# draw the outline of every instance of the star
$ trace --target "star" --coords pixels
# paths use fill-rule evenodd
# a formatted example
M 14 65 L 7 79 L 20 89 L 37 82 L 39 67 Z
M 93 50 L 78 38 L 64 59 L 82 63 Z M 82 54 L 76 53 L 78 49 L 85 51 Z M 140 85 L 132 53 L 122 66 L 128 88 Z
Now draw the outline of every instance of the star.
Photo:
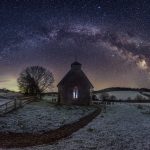
M 56 76 L 56 85 L 68 68 L 68 67 L 74 60 L 75 51 L 78 54 L 79 62 L 81 62 L 93 80 L 97 90 L 107 87 L 119 85 L 120 81 L 125 86 L 135 86 L 138 88 L 145 87 L 150 87 L 150 81 L 145 82 L 146 76 L 149 76 L 150 70 L 150 24 L 149 17 L 150 7 L 150 1 L 146 0 L 143 0 L 142 6 L 140 3 L 133 1 L 133 3 L 126 1 L 115 1 L 107 0 L 103 1 L 95 0 L 63 0 L 59 1 L 55 0 L 48 0 L 44 1 L 38 0 L 38 2 L 31 0 L 23 0 L 11 1 L 5 0 L 4 2 L 0 2 L 0 62 L 0 76 L 6 77 L 17 78 L 19 74 L 25 67 L 33 65 L 39 65 L 53 71 Z M 122 76 L 124 73 L 126 77 L 126 81 L 122 81 Z M 113 75 L 117 68 L 117 76 Z

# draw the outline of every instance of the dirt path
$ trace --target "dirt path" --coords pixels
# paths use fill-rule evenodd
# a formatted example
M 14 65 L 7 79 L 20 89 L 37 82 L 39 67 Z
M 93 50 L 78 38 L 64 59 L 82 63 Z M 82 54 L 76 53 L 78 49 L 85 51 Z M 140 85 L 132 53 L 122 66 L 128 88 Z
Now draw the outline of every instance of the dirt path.
M 63 139 L 56 143 L 51 145 L 51 144 L 44 145 L 24 148 L 23 150 L 150 150 L 150 114 L 144 114 L 140 112 L 144 110 L 138 109 L 136 105 L 134 104 L 113 104 L 115 105 L 107 106 L 107 111 L 106 113 L 102 113 L 95 118 L 95 119 L 83 128 L 82 128 L 67 138 Z M 19 149 L 12 149 L 15 150 L 22 150 L 21 148 Z
M 69 136 L 74 132 L 78 130 L 86 125 L 96 117 L 101 111 L 101 109 L 100 108 L 96 108 L 98 109 L 96 110 L 90 114 L 82 118 L 78 121 L 77 122 L 65 125 L 55 130 L 52 130 L 48 132 L 40 134 L 24 133 L 10 133 L 8 134 L 0 133 L 0 147 L 3 148 L 23 147 L 39 145 L 46 144 L 50 144 L 55 142 L 61 139 Z

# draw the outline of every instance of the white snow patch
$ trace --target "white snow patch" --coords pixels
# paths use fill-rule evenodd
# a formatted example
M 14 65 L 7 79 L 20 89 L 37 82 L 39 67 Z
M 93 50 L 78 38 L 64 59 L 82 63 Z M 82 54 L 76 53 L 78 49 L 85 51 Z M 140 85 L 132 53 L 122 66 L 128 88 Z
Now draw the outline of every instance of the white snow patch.
M 55 144 L 51 145 L 46 145 L 24 148 L 22 149 L 25 150 L 130 150 L 144 150 L 149 150 L 150 148 L 150 114 L 143 114 L 139 108 L 137 108 L 137 104 L 114 104 L 116 105 L 107 106 L 107 112 L 101 114 L 97 117 L 90 123 L 86 126 L 73 134 L 68 138 L 62 140 Z M 12 150 L 20 150 L 16 148 Z
M 4 116 L 0 117 L 0 132 L 44 132 L 49 130 L 58 128 L 63 125 L 69 123 L 79 120 L 79 118 L 80 118 L 90 113 L 95 110 L 95 108 L 90 106 L 89 107 L 69 106 L 56 106 L 44 101 L 39 101 L 41 102 L 33 102 L 24 106 L 23 108 L 18 109 L 18 110 L 11 113 L 7 114 Z
M 128 100 L 130 98 L 132 100 L 133 100 L 138 96 L 140 96 L 144 99 L 150 99 L 148 97 L 143 95 L 137 91 L 113 91 L 109 92 L 105 92 L 109 94 L 109 96 L 114 96 L 118 99 L 116 100 Z M 96 94 L 98 98 L 100 97 L 101 93 L 97 93 L 99 94 Z
M 141 92 L 144 94 L 150 95 L 150 92 Z
M 4 99 L 0 98 L 0 105 L 2 105 L 8 102 L 12 101 L 12 99 Z
M 137 91 L 111 91 L 113 92 L 108 92 L 109 95 L 113 95 L 117 97 L 117 99 L 126 100 L 130 97 L 132 101 L 133 100 L 139 95 L 143 97 L 142 98 L 148 99 L 148 97 L 141 94 Z
M 6 92 L 0 92 L 0 96 L 7 98 L 14 98 L 18 96 L 22 96 L 22 94 L 13 92 L 9 92 L 5 93 Z
M 4 93 L 5 92 L 0 92 L 0 106 L 11 101 L 14 101 L 15 99 L 16 98 L 22 95 L 19 93 L 10 92 Z

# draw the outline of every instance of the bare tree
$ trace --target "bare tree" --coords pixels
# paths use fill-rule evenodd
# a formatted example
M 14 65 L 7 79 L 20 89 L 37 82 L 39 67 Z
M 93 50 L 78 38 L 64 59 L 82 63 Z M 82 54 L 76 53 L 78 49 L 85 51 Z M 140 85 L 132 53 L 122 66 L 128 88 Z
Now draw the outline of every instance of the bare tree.
M 54 78 L 52 73 L 44 68 L 39 66 L 30 66 L 32 67 L 27 67 L 26 69 L 22 71 L 19 78 L 18 79 L 18 84 L 19 88 L 22 93 L 32 95 L 41 96 L 41 93 L 48 91 L 52 86 L 53 81 L 54 83 Z

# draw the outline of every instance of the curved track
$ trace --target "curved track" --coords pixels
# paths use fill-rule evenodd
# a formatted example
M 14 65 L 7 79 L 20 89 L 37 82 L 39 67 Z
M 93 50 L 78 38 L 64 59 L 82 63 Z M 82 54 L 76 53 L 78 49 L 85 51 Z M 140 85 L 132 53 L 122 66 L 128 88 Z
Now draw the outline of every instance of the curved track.
M 86 116 L 82 118 L 78 121 L 70 124 L 67 124 L 55 130 L 51 130 L 47 132 L 39 134 L 37 132 L 36 134 L 30 133 L 0 133 L 0 147 L 3 148 L 12 148 L 33 146 L 47 144 L 51 144 L 63 138 L 65 138 L 69 136 L 74 132 L 75 132 L 86 125 L 90 122 L 97 116 L 100 114 L 101 110 L 98 106 L 97 109 L 93 112 Z

